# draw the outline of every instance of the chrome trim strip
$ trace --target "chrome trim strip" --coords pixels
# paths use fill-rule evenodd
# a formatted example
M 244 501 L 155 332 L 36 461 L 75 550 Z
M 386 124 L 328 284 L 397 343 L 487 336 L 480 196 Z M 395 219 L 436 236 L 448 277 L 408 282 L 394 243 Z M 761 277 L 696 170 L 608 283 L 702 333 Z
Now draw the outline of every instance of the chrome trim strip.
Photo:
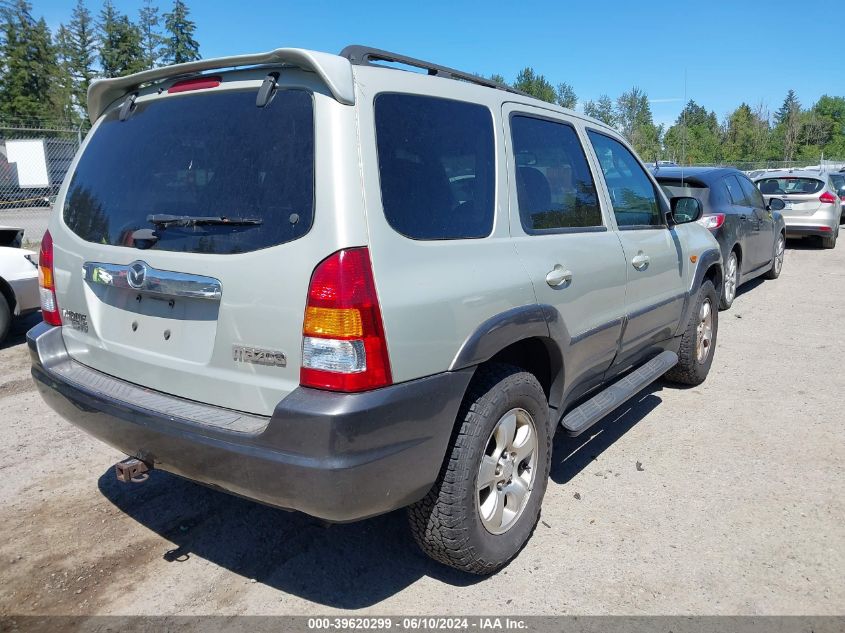
M 86 262 L 83 266 L 83 277 L 89 283 L 167 297 L 178 297 L 220 301 L 222 294 L 221 282 L 215 278 L 172 271 L 158 270 L 141 261 L 137 261 L 127 265 L 121 265 L 93 262 Z

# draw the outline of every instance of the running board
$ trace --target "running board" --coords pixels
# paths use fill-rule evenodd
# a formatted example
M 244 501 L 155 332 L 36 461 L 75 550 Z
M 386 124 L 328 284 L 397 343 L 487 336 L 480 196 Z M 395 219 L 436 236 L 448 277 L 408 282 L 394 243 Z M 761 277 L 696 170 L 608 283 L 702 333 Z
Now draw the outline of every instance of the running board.
M 571 411 L 561 420 L 561 424 L 569 436 L 577 436 L 595 424 L 646 386 L 660 377 L 679 362 L 678 356 L 675 352 L 667 350 L 599 393 Z

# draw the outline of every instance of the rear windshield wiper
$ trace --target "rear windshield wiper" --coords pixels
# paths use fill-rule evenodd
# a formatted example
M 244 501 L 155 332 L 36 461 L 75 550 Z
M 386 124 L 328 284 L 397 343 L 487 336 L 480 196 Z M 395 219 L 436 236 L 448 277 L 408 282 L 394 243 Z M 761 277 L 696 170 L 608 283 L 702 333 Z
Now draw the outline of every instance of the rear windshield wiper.
M 164 214 L 153 214 L 147 216 L 146 220 L 154 225 L 158 228 L 166 228 L 170 226 L 187 227 L 205 225 L 227 225 L 232 226 L 259 225 L 263 224 L 263 220 L 259 218 L 249 218 L 217 216 L 200 217 L 192 216 L 183 216 Z

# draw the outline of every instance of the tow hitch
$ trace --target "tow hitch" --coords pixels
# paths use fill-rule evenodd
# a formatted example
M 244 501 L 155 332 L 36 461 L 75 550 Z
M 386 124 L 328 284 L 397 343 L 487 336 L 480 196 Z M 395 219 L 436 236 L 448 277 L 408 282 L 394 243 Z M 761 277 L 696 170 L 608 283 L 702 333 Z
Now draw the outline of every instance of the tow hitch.
M 127 483 L 131 482 L 136 483 L 140 483 L 146 481 L 148 477 L 148 472 L 150 468 L 146 463 L 136 458 L 130 457 L 115 464 L 115 471 L 117 479 L 122 482 Z

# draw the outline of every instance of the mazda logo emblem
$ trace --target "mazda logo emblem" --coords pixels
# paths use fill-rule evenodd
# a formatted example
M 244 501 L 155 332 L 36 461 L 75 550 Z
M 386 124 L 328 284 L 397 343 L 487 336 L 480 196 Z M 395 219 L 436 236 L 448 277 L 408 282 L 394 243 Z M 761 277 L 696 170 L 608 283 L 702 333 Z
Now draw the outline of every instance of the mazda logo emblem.
M 142 262 L 134 262 L 129 267 L 127 278 L 128 284 L 135 289 L 139 289 L 144 285 L 147 269 L 146 265 Z

